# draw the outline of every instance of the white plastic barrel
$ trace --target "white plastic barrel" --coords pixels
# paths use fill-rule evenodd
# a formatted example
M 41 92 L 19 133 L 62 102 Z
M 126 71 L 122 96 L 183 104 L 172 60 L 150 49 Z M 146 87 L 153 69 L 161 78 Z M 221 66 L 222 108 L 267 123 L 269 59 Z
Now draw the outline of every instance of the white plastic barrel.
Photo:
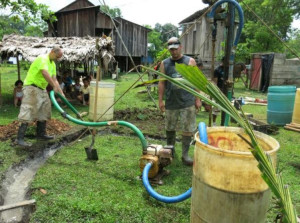
M 115 83 L 105 82 L 99 82 L 98 85 L 98 90 L 97 105 L 96 114 L 97 112 L 96 120 L 99 121 L 106 121 L 113 120 L 113 115 L 114 109 L 113 111 L 113 106 L 104 114 L 105 111 L 114 103 L 114 99 Z M 94 113 L 96 90 L 96 81 L 91 81 L 90 86 L 90 92 L 89 115 L 89 119 L 93 121 L 94 117 Z

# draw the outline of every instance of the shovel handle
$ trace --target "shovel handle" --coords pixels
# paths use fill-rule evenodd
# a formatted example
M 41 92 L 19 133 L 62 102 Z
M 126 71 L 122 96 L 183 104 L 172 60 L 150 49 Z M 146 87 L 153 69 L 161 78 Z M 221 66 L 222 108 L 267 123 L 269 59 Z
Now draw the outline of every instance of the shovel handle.
M 97 110 L 98 94 L 98 85 L 100 78 L 100 71 L 101 73 L 100 67 L 101 63 L 99 59 L 98 64 L 97 71 L 96 80 L 95 95 L 94 106 L 94 110 L 93 121 L 96 122 L 97 120 Z M 96 135 L 96 128 L 93 128 L 93 135 Z

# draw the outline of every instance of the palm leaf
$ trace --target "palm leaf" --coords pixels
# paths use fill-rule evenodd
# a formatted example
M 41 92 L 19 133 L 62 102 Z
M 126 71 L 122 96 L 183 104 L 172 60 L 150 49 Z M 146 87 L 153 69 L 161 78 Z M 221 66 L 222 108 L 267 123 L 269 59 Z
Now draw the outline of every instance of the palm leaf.
M 175 84 L 210 104 L 217 107 L 231 116 L 245 131 L 250 136 L 252 147 L 250 150 L 254 157 L 258 162 L 258 167 L 262 174 L 263 179 L 277 198 L 280 207 L 282 211 L 283 218 L 283 222 L 290 223 L 297 223 L 297 218 L 296 211 L 292 203 L 289 190 L 287 185 L 285 185 L 280 174 L 277 174 L 271 159 L 263 150 L 259 144 L 250 124 L 245 117 L 244 112 L 241 116 L 239 113 L 223 93 L 219 89 L 216 85 L 207 80 L 204 74 L 195 66 L 190 66 L 183 64 L 176 64 L 176 70 L 183 76 L 185 81 L 172 79 L 172 78 L 164 74 L 149 68 L 142 66 L 146 69 L 156 73 L 167 80 Z M 193 89 L 195 88 L 211 96 L 216 102 L 216 103 Z M 188 80 L 190 84 L 186 84 Z

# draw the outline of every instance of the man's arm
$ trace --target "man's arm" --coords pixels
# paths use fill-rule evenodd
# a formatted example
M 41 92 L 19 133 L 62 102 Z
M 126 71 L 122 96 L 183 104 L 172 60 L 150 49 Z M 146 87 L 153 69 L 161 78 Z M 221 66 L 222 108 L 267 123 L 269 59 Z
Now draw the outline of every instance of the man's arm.
M 162 112 L 166 111 L 165 110 L 165 103 L 164 105 L 163 99 L 165 88 L 165 81 L 159 81 L 158 86 L 159 102 L 159 107 Z M 165 74 L 164 66 L 163 63 L 161 63 L 160 68 L 159 68 L 161 73 L 164 73 Z
M 53 87 L 54 92 L 57 92 L 63 95 L 64 95 L 60 87 L 55 75 L 51 78 L 51 77 L 47 70 L 42 70 L 42 74 L 47 82 Z
M 58 88 L 59 91 L 58 92 L 65 97 L 65 96 L 62 89 L 61 88 L 59 83 L 56 77 L 56 75 L 53 75 L 52 78 L 52 80 Z

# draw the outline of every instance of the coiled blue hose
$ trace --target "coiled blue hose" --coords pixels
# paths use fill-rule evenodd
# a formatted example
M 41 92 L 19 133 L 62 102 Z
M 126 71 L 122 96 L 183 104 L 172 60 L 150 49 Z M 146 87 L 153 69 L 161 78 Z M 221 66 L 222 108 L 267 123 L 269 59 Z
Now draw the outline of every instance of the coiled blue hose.
M 190 198 L 192 191 L 192 187 L 184 193 L 180 195 L 172 197 L 170 197 L 164 196 L 156 192 L 151 186 L 148 179 L 148 175 L 150 170 L 152 166 L 152 163 L 148 163 L 144 168 L 142 176 L 143 183 L 146 189 L 150 195 L 151 196 L 157 200 L 167 203 L 175 203 L 180 202 L 187 199 L 188 198 Z M 198 126 L 200 140 L 204 143 L 207 144 L 208 142 L 207 132 L 205 123 L 204 122 L 200 122 Z
M 148 179 L 149 170 L 151 169 L 152 165 L 152 163 L 148 163 L 144 168 L 142 177 L 144 186 L 150 195 L 157 200 L 167 203 L 176 203 L 185 200 L 190 197 L 192 192 L 192 188 L 191 188 L 184 193 L 180 195 L 172 197 L 169 197 L 158 194 L 151 186 Z

